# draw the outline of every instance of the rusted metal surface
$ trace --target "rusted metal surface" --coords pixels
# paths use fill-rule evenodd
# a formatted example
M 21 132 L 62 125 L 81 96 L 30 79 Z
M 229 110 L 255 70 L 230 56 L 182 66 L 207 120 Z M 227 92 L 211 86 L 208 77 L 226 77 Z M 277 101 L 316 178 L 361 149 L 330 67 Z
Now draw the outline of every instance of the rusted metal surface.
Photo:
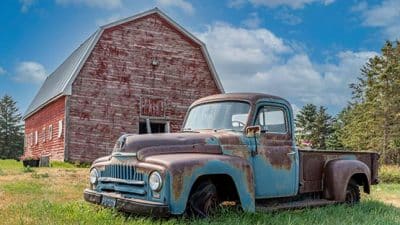
M 345 201 L 347 184 L 348 185 L 351 178 L 355 175 L 360 174 L 361 176 L 361 181 L 357 183 L 360 185 L 363 184 L 364 186 L 364 191 L 369 192 L 370 180 L 370 170 L 366 164 L 358 160 L 344 160 L 338 159 L 336 160 L 332 160 L 328 162 L 324 170 L 324 198 L 331 200 L 340 201 L 342 202 Z
M 222 154 L 221 146 L 217 145 L 193 144 L 194 145 L 179 145 L 159 146 L 143 148 L 137 152 L 137 157 L 138 159 L 143 161 L 148 157 L 154 155 L 168 154 L 187 153 L 193 153 L 214 154 Z
M 322 151 L 312 150 L 299 150 L 300 160 L 300 180 L 301 184 L 299 192 L 302 193 L 316 192 L 323 191 L 325 186 L 332 186 L 337 184 L 333 183 L 328 184 L 323 182 L 324 177 L 326 177 L 327 170 L 326 168 L 329 161 L 336 160 L 356 160 L 361 162 L 367 166 L 369 171 L 368 179 L 371 181 L 365 185 L 369 185 L 369 183 L 376 184 L 377 180 L 377 176 L 378 154 L 370 152 L 359 152 L 337 151 L 328 151 L 320 150 Z M 341 168 L 336 172 L 343 173 L 347 170 L 356 170 L 352 168 Z M 341 183 L 347 182 L 342 180 L 336 182 Z
M 137 152 L 145 148 L 152 147 L 164 146 L 164 147 L 181 145 L 186 146 L 199 146 L 209 144 L 218 144 L 217 139 L 213 135 L 205 133 L 172 133 L 170 134 L 156 134 L 134 135 L 128 136 L 126 140 L 125 144 L 121 150 L 123 152 Z
M 206 178 L 210 180 L 212 176 L 227 176 L 234 186 L 233 190 L 237 192 L 238 199 L 243 209 L 251 212 L 255 210 L 256 203 L 266 199 L 301 198 L 307 195 L 315 197 L 314 200 L 323 197 L 327 201 L 307 201 L 303 204 L 292 203 L 297 207 L 321 205 L 344 201 L 347 185 L 352 178 L 359 185 L 363 186 L 366 193 L 370 192 L 370 185 L 377 182 L 377 154 L 364 152 L 312 151 L 299 150 L 294 146 L 293 123 L 293 115 L 289 103 L 285 100 L 273 96 L 257 94 L 228 94 L 208 98 L 197 101 L 193 106 L 210 102 L 235 99 L 241 101 L 247 101 L 251 103 L 251 110 L 247 125 L 254 126 L 257 111 L 261 108 L 267 106 L 280 107 L 286 114 L 287 128 L 284 133 L 270 133 L 266 131 L 256 134 L 248 135 L 248 131 L 216 130 L 210 129 L 171 134 L 133 135 L 123 135 L 120 139 L 125 141 L 120 150 L 107 158 L 102 158 L 95 161 L 94 167 L 101 169 L 111 165 L 116 165 L 117 171 L 115 177 L 100 179 L 103 183 L 95 190 L 114 189 L 122 194 L 131 191 L 135 198 L 167 204 L 172 214 L 182 214 L 185 210 L 192 189 L 198 181 Z M 146 183 L 152 171 L 159 171 L 164 181 L 164 186 L 156 196 Z M 128 168 L 133 168 L 134 172 L 141 173 L 140 181 L 119 182 L 119 184 L 108 184 L 118 181 L 126 175 L 120 174 L 121 168 L 124 172 Z M 129 191 L 124 185 L 137 185 Z M 128 170 L 127 175 L 132 177 Z
M 218 94 L 205 97 L 197 100 L 193 103 L 191 107 L 195 105 L 211 102 L 220 101 L 244 101 L 248 102 L 253 105 L 258 101 L 263 99 L 267 99 L 280 100 L 286 101 L 286 100 L 280 97 L 266 94 L 262 93 L 227 93 L 225 94 Z
M 171 179 L 170 190 L 172 191 L 171 202 L 171 210 L 175 212 L 183 212 L 186 206 L 186 202 L 189 196 L 190 189 L 197 179 L 198 178 L 204 175 L 217 174 L 226 174 L 230 176 L 236 185 L 236 188 L 239 194 L 240 200 L 243 208 L 249 210 L 254 210 L 254 187 L 252 167 L 248 161 L 239 157 L 234 157 L 223 155 L 190 154 L 189 154 L 173 154 L 169 155 L 159 155 L 146 158 L 146 162 L 157 164 L 168 168 L 168 172 Z
M 265 134 L 260 136 L 260 147 L 258 148 L 259 154 L 275 168 L 289 170 L 292 166 L 293 157 L 288 154 L 292 151 L 292 143 L 290 135 L 286 134 Z

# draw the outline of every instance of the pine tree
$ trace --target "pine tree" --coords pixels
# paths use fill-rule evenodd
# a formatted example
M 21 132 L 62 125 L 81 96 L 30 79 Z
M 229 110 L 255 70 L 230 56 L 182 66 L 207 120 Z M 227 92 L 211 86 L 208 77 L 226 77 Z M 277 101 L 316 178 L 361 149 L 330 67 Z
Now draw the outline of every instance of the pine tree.
M 332 118 L 331 131 L 331 132 L 326 141 L 327 149 L 332 150 L 344 150 L 344 146 L 342 142 L 344 124 L 347 122 L 347 117 L 349 109 L 350 111 L 349 107 L 345 107 L 335 118 Z
M 21 116 L 16 106 L 16 102 L 10 96 L 6 95 L 0 99 L 0 158 L 10 158 L 17 159 L 23 152 L 23 137 L 21 120 Z
M 386 42 L 381 51 L 382 55 L 371 58 L 361 70 L 361 75 L 356 83 L 351 85 L 353 92 L 353 100 L 350 106 L 351 109 L 348 115 L 348 122 L 343 129 L 344 134 L 342 140 L 346 147 L 362 150 L 372 150 L 379 151 L 384 162 L 389 163 L 400 163 L 400 122 L 400 83 L 400 42 L 397 41 L 394 46 L 392 42 Z
M 298 130 L 298 134 L 296 138 L 298 143 L 297 144 L 301 146 L 303 142 L 309 142 L 311 141 L 314 127 L 314 124 L 316 120 L 317 112 L 317 108 L 315 105 L 311 104 L 307 104 L 300 110 L 296 117 L 295 124 L 296 122 L 296 127 Z
M 327 138 L 331 135 L 332 131 L 332 117 L 326 112 L 326 108 L 322 106 L 320 106 L 318 111 L 316 117 L 313 129 L 312 136 L 311 140 L 313 144 L 313 148 L 324 149 L 326 148 L 326 142 Z
M 332 131 L 331 124 L 332 126 L 332 118 L 326 111 L 326 107 L 320 106 L 317 111 L 317 106 L 310 104 L 306 104 L 300 111 L 296 118 L 296 126 L 298 130 L 297 141 L 300 146 L 303 142 L 311 142 L 311 147 L 314 148 L 322 149 L 326 148 L 326 142 L 327 138 L 331 135 Z

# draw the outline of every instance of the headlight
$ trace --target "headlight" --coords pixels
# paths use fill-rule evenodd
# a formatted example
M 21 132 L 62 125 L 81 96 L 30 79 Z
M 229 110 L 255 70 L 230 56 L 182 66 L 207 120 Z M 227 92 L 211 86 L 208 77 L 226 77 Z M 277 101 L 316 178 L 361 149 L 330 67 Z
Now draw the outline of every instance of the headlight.
M 151 189 L 151 190 L 155 191 L 159 191 L 161 189 L 162 185 L 162 179 L 160 173 L 156 171 L 155 171 L 151 173 L 149 177 L 149 185 Z
M 93 168 L 90 172 L 90 183 L 93 184 L 97 184 L 98 180 L 98 176 L 99 176 L 97 169 Z

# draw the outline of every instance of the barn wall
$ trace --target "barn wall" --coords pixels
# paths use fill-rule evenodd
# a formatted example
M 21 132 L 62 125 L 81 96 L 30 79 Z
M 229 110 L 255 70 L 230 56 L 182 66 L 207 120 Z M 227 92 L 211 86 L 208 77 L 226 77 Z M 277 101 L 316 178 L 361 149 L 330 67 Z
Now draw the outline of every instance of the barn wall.
M 37 157 L 49 155 L 51 160 L 64 160 L 64 133 L 65 123 L 64 119 L 65 109 L 65 101 L 66 97 L 60 97 L 29 117 L 25 121 L 25 139 L 24 156 L 29 157 L 33 156 Z M 59 121 L 62 121 L 62 132 L 60 137 L 58 137 Z M 52 132 L 50 135 L 50 124 L 52 127 Z M 37 144 L 35 140 L 36 138 L 36 131 L 38 136 L 37 139 Z
M 179 130 L 187 109 L 193 101 L 199 98 L 220 92 L 214 80 L 199 46 L 180 33 L 157 14 L 153 14 L 146 17 L 107 29 L 103 33 L 95 47 L 73 84 L 69 103 L 68 152 L 68 161 L 91 161 L 98 157 L 109 154 L 117 138 L 123 133 L 138 133 L 140 119 L 149 117 L 156 119 L 170 121 L 172 133 Z M 151 64 L 154 60 L 156 65 Z

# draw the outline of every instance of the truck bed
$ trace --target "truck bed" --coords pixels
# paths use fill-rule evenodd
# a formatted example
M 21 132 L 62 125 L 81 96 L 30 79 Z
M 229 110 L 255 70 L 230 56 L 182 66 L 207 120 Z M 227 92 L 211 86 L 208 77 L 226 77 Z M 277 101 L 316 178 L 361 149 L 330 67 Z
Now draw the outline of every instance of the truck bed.
M 300 184 L 299 193 L 319 192 L 323 190 L 323 179 L 324 175 L 323 173 L 325 165 L 328 161 L 335 159 L 355 159 L 363 162 L 370 168 L 371 174 L 371 184 L 377 184 L 378 182 L 377 174 L 378 170 L 378 164 L 379 154 L 372 152 L 363 152 L 341 151 L 309 150 L 305 150 L 299 149 L 300 165 Z

